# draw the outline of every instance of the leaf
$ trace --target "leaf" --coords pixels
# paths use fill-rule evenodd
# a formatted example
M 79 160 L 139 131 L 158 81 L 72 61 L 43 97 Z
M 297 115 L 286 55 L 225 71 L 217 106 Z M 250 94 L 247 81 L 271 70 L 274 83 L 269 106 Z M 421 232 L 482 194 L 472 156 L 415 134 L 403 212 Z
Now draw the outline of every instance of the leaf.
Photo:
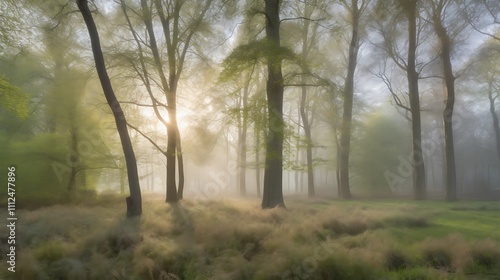
M 18 87 L 10 83 L 5 77 L 0 75 L 0 106 L 12 113 L 16 115 L 18 118 L 25 119 L 28 117 L 29 108 L 28 107 L 29 96 Z
M 270 60 L 274 62 L 280 62 L 283 60 L 287 60 L 298 61 L 297 56 L 290 48 L 279 46 L 269 40 L 263 39 L 239 46 L 232 51 L 222 62 L 223 70 L 219 78 L 220 81 L 227 81 L 232 79 L 246 70 L 251 69 L 257 62 L 262 61 Z

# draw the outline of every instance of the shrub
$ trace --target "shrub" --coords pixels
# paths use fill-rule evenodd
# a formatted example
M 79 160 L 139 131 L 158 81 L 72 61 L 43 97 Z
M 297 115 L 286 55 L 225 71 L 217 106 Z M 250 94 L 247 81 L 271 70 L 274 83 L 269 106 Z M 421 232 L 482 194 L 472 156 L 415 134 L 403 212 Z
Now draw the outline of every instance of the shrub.
M 367 224 L 363 221 L 359 219 L 353 218 L 346 221 L 341 221 L 337 219 L 332 219 L 323 223 L 323 227 L 333 232 L 338 235 L 346 234 L 351 235 L 357 235 L 365 232 L 368 228 Z
M 435 239 L 428 238 L 421 243 L 423 261 L 435 268 L 444 269 L 450 272 L 458 272 L 462 271 L 468 261 L 468 246 L 466 241 L 460 236 L 455 234 L 451 234 L 443 238 Z
M 36 259 L 43 262 L 50 263 L 55 262 L 61 259 L 66 256 L 67 252 L 67 247 L 60 241 L 55 240 L 51 241 L 47 241 L 42 243 L 34 249 L 33 253 Z
M 400 270 L 408 267 L 409 265 L 409 261 L 405 254 L 398 250 L 393 249 L 385 252 L 385 256 L 386 266 L 389 270 Z
M 423 253 L 423 256 L 424 260 L 435 268 L 445 268 L 449 270 L 452 270 L 452 256 L 450 252 L 446 249 L 444 248 L 426 248 Z
M 389 225 L 390 226 L 400 227 L 415 228 L 420 228 L 427 227 L 430 225 L 426 217 L 418 216 L 412 216 L 408 215 L 406 216 L 398 215 L 400 216 L 395 216 L 387 218 L 384 220 L 385 224 Z
M 436 275 L 428 270 L 428 269 L 420 267 L 416 268 L 413 268 L 409 269 L 399 270 L 396 276 L 396 279 L 401 280 L 432 280 L 436 279 Z
M 487 269 L 491 269 L 499 265 L 500 265 L 500 246 L 495 242 L 490 239 L 486 240 L 480 241 L 476 243 L 470 251 L 471 258 L 474 264 L 487 268 Z

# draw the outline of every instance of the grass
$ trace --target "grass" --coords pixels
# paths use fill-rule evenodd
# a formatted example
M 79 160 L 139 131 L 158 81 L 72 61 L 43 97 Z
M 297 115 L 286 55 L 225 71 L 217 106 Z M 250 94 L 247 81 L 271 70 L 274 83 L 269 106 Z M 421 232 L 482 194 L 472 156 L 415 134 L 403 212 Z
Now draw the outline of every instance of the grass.
M 142 218 L 124 219 L 124 199 L 113 197 L 98 197 L 89 202 L 75 205 L 58 205 L 32 210 L 18 210 L 16 274 L 8 272 L 5 260 L 0 263 L 0 279 L 222 279 L 475 279 L 500 279 L 500 209 L 495 202 L 464 202 L 450 203 L 430 201 L 333 201 L 322 199 L 309 200 L 296 198 L 286 200 L 288 209 L 261 210 L 256 199 L 227 199 L 215 201 L 184 201 L 176 205 L 165 204 L 161 199 L 146 196 Z M 7 233 L 2 227 L 0 237 L 4 237 Z M 2 245 L 2 258 L 6 254 Z

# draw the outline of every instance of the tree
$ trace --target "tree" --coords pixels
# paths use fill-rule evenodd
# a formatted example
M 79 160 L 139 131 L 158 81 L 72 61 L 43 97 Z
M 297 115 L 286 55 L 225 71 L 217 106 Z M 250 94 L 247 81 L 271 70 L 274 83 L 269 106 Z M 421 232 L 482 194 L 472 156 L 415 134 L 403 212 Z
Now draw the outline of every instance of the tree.
M 481 45 L 477 54 L 471 58 L 472 67 L 468 71 L 470 75 L 467 84 L 475 88 L 473 89 L 482 88 L 481 92 L 486 92 L 489 105 L 489 113 L 492 119 L 493 133 L 494 131 L 497 157 L 500 163 L 500 123 L 499 118 L 496 112 L 497 104 L 497 100 L 500 95 L 500 81 L 499 76 L 500 72 L 500 68 L 498 63 L 500 58 L 500 40 L 496 40 L 495 38 L 491 38 Z
M 496 149 L 498 158 L 500 161 L 500 125 L 499 118 L 496 112 L 496 100 L 499 96 L 500 86 L 497 79 L 496 81 L 495 78 L 496 74 L 492 74 L 488 80 L 488 90 L 489 110 L 492 118 L 493 124 L 493 128 L 495 136 Z
M 419 0 L 398 0 L 393 3 L 382 1 L 378 2 L 378 12 L 385 15 L 378 20 L 382 21 L 386 16 L 384 12 L 391 9 L 390 5 L 397 5 L 397 10 L 403 13 L 393 12 L 393 17 L 389 19 L 389 22 L 383 25 L 379 24 L 378 30 L 381 34 L 383 38 L 382 49 L 395 65 L 406 73 L 408 88 L 407 95 L 410 102 L 404 102 L 397 94 L 390 81 L 385 74 L 378 74 L 386 84 L 397 106 L 410 113 L 410 118 L 412 133 L 412 158 L 414 199 L 425 199 L 426 195 L 426 180 L 424 159 L 422 149 L 420 99 L 418 82 L 421 69 L 417 69 L 417 51 L 419 34 L 421 33 L 421 26 L 418 20 L 420 7 Z M 399 38 L 395 38 L 401 23 L 401 14 L 407 19 L 407 35 L 406 60 L 400 48 L 397 44 Z
M 401 163 L 401 156 L 407 152 L 410 145 L 410 135 L 405 122 L 401 118 L 397 118 L 395 113 L 390 113 L 390 107 L 383 111 L 370 114 L 363 123 L 362 134 L 354 139 L 353 144 L 355 151 L 352 158 L 353 170 L 358 176 L 352 179 L 372 195 L 386 195 L 398 191 L 395 182 L 400 183 L 406 183 L 406 179 L 398 174 L 398 167 Z M 404 158 L 405 162 L 408 159 Z
M 266 85 L 268 114 L 268 130 L 266 152 L 264 180 L 262 204 L 262 208 L 273 208 L 277 206 L 284 207 L 283 193 L 282 189 L 283 163 L 283 146 L 284 132 L 283 109 L 283 98 L 284 90 L 282 68 L 282 57 L 273 55 L 270 51 L 267 56 L 267 60 L 268 76 Z M 280 0 L 265 0 L 266 32 L 266 39 L 273 49 L 280 49 Z
M 130 196 L 126 198 L 127 206 L 127 216 L 129 217 L 142 215 L 142 201 L 135 155 L 128 131 L 127 124 L 124 113 L 116 97 L 109 77 L 106 68 L 103 54 L 101 49 L 98 31 L 89 8 L 87 0 L 77 0 L 77 4 L 80 12 L 86 24 L 91 42 L 92 50 L 97 71 L 107 102 L 113 113 L 116 125 L 120 138 L 126 162 L 128 177 Z
M 349 162 L 351 138 L 352 119 L 354 88 L 354 76 L 357 64 L 358 53 L 360 44 L 360 19 L 368 4 L 369 0 L 351 0 L 350 5 L 347 0 L 342 0 L 341 3 L 348 12 L 349 14 L 351 28 L 351 40 L 349 45 L 348 58 L 347 74 L 345 79 L 343 97 L 343 110 L 341 130 L 340 149 L 340 185 L 341 197 L 348 199 L 352 198 L 349 180 Z
M 454 149 L 453 126 L 453 115 L 455 100 L 455 76 L 453 72 L 452 57 L 453 38 L 457 36 L 459 32 L 463 31 L 466 26 L 462 23 L 458 23 L 459 13 L 455 12 L 455 17 L 449 12 L 458 9 L 452 6 L 456 0 L 441 0 L 437 1 L 428 1 L 430 8 L 430 21 L 432 22 L 434 30 L 438 38 L 440 45 L 440 51 L 439 53 L 442 64 L 442 68 L 446 90 L 445 107 L 443 113 L 445 149 L 446 169 L 446 201 L 454 201 L 457 199 L 456 180 L 455 151 Z M 448 27 L 445 22 L 445 18 L 455 19 L 452 25 L 448 22 Z M 454 32 L 450 32 L 450 25 L 453 26 Z
M 166 202 L 176 202 L 183 197 L 184 181 L 184 168 L 180 134 L 177 122 L 177 100 L 179 88 L 179 83 L 191 53 L 204 59 L 202 54 L 197 52 L 196 42 L 201 38 L 200 34 L 207 30 L 207 24 L 216 17 L 222 11 L 228 10 L 229 2 L 225 1 L 218 2 L 214 0 L 202 1 L 191 1 L 171 0 L 167 1 L 155 0 L 141 0 L 139 8 L 120 0 L 121 8 L 136 48 L 129 48 L 124 53 L 131 68 L 144 86 L 151 100 L 149 107 L 153 108 L 156 116 L 166 128 L 167 134 L 167 147 L 165 153 L 160 150 L 166 157 L 167 164 L 166 197 Z M 179 175 L 178 189 L 176 182 L 176 157 L 178 166 Z M 160 98 L 154 94 L 157 90 L 163 94 Z M 167 116 L 162 115 L 162 110 L 166 110 Z M 156 147 L 160 146 L 155 142 Z M 142 22 L 142 26 L 137 22 Z
M 485 27 L 492 26 L 500 26 L 500 6 L 497 0 L 481 0 L 469 2 L 465 0 L 462 0 L 460 9 L 462 13 L 463 18 L 465 18 L 473 29 L 479 33 L 488 36 L 493 39 L 500 41 L 500 35 L 487 31 Z
M 308 186 L 308 196 L 311 197 L 315 196 L 315 192 L 313 158 L 313 145 L 311 127 L 311 122 L 309 114 L 308 97 L 308 78 L 311 74 L 307 62 L 310 58 L 310 53 L 317 50 L 314 49 L 318 42 L 318 24 L 313 21 L 312 16 L 321 13 L 322 17 L 324 14 L 324 7 L 319 8 L 320 3 L 317 0 L 310 3 L 297 3 L 298 7 L 296 9 L 302 19 L 301 32 L 301 42 L 300 57 L 302 61 L 300 80 L 300 86 L 301 94 L 299 106 L 300 118 L 306 141 L 306 158 Z M 299 153 L 298 144 L 297 146 L 297 154 Z M 316 11 L 321 9 L 321 12 Z

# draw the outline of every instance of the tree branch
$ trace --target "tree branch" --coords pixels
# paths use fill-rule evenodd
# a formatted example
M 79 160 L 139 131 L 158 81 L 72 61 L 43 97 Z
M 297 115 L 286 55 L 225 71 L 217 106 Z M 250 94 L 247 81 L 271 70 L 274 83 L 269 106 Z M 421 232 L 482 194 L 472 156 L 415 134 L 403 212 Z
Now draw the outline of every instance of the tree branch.
M 318 22 L 324 20 L 325 20 L 325 18 L 317 19 L 313 19 L 306 17 L 301 16 L 297 17 L 289 18 L 284 18 L 280 20 L 280 23 L 286 21 L 297 20 L 301 19 L 303 20 L 307 20 L 313 22 Z
M 127 122 L 127 126 L 128 126 L 137 132 L 146 139 L 156 148 L 164 155 L 166 155 L 167 154 L 165 150 L 164 150 L 155 142 L 148 136 L 137 128 L 132 125 L 131 124 Z
M 168 106 L 162 103 L 159 103 L 155 105 L 151 104 L 143 104 L 132 101 L 118 101 L 122 104 L 132 104 L 141 107 L 147 107 L 154 108 L 156 106 L 164 107 L 164 108 L 168 109 Z

